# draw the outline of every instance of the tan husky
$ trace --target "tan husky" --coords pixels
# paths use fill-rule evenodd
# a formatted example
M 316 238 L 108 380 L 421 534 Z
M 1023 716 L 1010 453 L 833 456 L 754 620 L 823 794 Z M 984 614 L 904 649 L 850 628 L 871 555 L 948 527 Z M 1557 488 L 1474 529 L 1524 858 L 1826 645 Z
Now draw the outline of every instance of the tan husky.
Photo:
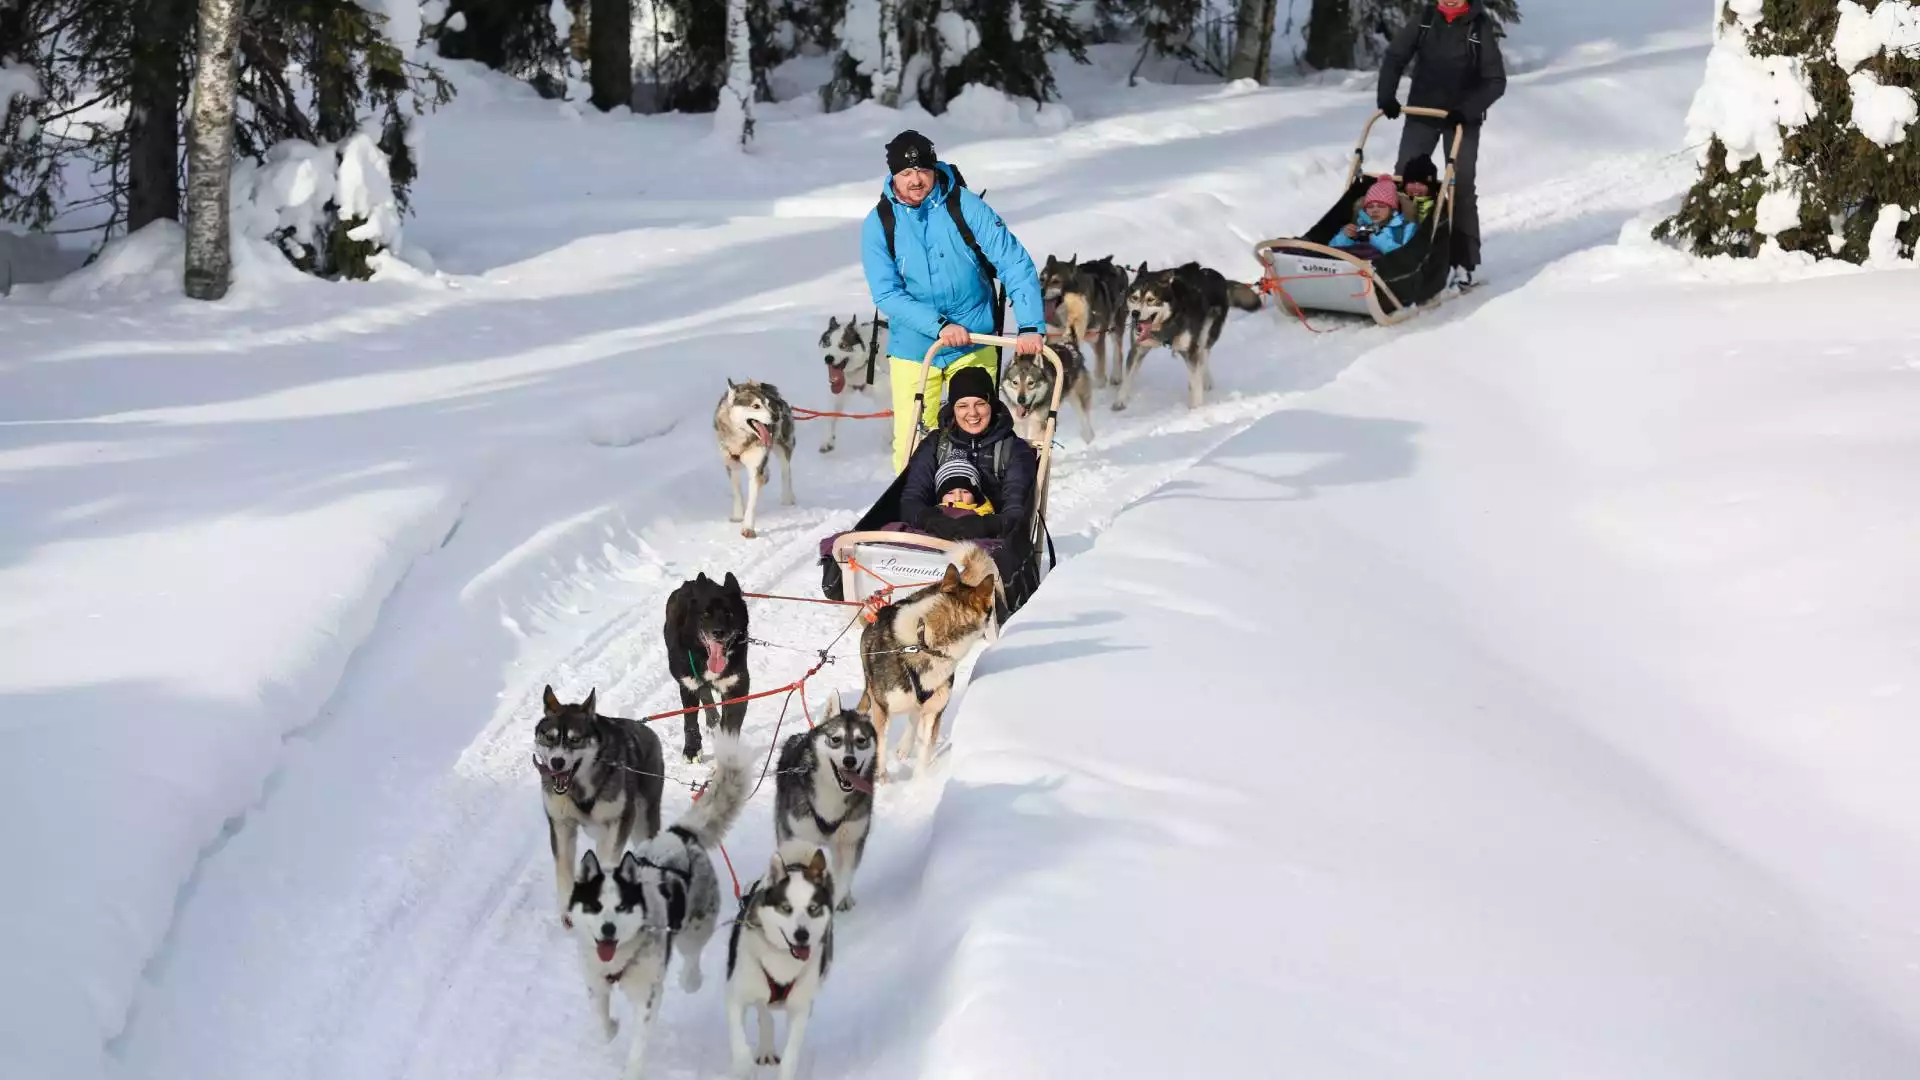
M 861 645 L 866 687 L 858 709 L 869 716 L 875 729 L 877 750 L 884 755 L 889 717 L 897 712 L 913 720 L 897 751 L 897 760 L 905 760 L 909 749 L 917 744 L 916 777 L 924 774 L 937 744 L 942 713 L 949 700 L 956 667 L 977 641 L 997 638 L 996 601 L 1003 593 L 997 569 L 985 549 L 966 541 L 954 547 L 943 579 L 879 611 L 876 619 L 863 630 Z M 886 770 L 880 769 L 876 778 L 884 782 Z

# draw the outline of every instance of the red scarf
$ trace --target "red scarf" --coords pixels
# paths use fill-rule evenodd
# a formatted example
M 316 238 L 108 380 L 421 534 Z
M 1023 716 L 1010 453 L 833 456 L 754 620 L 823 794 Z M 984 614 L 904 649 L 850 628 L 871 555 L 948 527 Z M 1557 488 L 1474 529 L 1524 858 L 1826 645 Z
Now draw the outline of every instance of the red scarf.
M 1470 5 L 1464 1 L 1455 6 L 1450 6 L 1443 1 L 1438 6 L 1439 12 L 1446 20 L 1450 24 L 1460 17 L 1468 13 Z

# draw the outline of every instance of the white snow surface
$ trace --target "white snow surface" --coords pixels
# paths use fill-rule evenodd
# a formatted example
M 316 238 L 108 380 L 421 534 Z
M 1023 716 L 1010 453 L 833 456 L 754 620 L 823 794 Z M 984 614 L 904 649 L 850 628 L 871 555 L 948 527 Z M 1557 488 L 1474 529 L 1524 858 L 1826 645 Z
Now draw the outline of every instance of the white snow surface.
M 1155 354 L 1127 413 L 1098 408 L 1091 447 L 1066 415 L 1051 502 L 1061 565 L 965 682 L 934 774 L 890 785 L 810 1036 L 803 1076 L 1111 1075 L 1912 1077 L 1920 1066 L 1911 781 L 1917 531 L 1913 271 L 1808 273 L 1803 259 L 1700 263 L 1619 235 L 1692 178 L 1680 132 L 1709 45 L 1705 27 L 1603 56 L 1535 38 L 1547 65 L 1517 76 L 1484 135 L 1488 285 L 1403 327 L 1314 333 L 1266 314 L 1233 318 L 1215 351 L 1217 389 L 1190 413 L 1178 364 Z M 751 170 L 707 144 L 709 117 L 596 115 L 453 61 L 462 97 L 422 123 L 434 147 L 408 226 L 444 271 L 345 286 L 307 280 L 243 243 L 234 294 L 213 306 L 179 299 L 178 231 L 150 226 L 80 273 L 0 302 L 0 694 L 7 696 L 0 863 L 19 870 L 0 902 L 0 1035 L 9 1077 L 149 1080 L 614 1077 L 626 1040 L 600 1041 L 559 928 L 527 737 L 543 685 L 629 716 L 678 707 L 660 656 L 660 605 L 680 579 L 732 570 L 752 589 L 813 595 L 816 539 L 850 524 L 888 480 L 883 425 L 848 423 L 832 456 L 802 424 L 793 508 L 763 500 L 761 539 L 731 528 L 708 420 L 727 376 L 768 378 L 800 405 L 827 405 L 815 342 L 826 317 L 866 303 L 855 251 L 887 136 L 917 125 L 989 195 L 1031 251 L 1205 263 L 1250 280 L 1249 244 L 1317 219 L 1336 193 L 1372 86 L 1123 88 L 1131 50 L 1100 46 L 1092 69 L 1060 68 L 1072 127 L 980 133 L 912 109 L 765 107 Z M 700 994 L 669 992 L 648 1075 L 711 1076 L 725 1068 L 716 942 Z M 791 680 L 845 623 L 835 608 L 755 602 L 755 686 Z M 771 850 L 770 780 L 727 841 L 735 865 L 756 868 Z M 747 738 L 763 749 L 801 722 L 771 698 L 749 712 Z M 809 695 L 857 693 L 857 664 L 845 645 Z

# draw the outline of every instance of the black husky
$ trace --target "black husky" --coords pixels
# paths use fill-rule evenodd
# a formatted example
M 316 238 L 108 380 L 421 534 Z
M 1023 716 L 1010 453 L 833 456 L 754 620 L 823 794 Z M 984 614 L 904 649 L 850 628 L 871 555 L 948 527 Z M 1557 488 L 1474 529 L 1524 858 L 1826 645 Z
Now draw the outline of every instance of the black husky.
M 675 589 L 665 604 L 664 637 L 670 673 L 680 691 L 683 709 L 704 705 L 708 724 L 738 735 L 747 710 L 745 702 L 720 706 L 721 702 L 750 694 L 748 663 L 748 612 L 740 585 L 731 571 L 720 584 L 701 573 Z M 697 761 L 703 748 L 698 710 L 683 714 L 683 754 L 689 763 Z
M 1138 368 L 1147 353 L 1164 344 L 1183 360 L 1189 372 L 1189 408 L 1204 404 L 1204 391 L 1213 387 L 1208 363 L 1211 347 L 1217 342 L 1230 307 L 1253 312 L 1261 307 L 1258 291 L 1252 285 L 1227 279 L 1219 271 L 1190 262 L 1175 268 L 1151 272 L 1143 262 L 1126 294 L 1126 306 L 1132 318 L 1134 335 L 1112 408 L 1117 411 L 1127 407 Z

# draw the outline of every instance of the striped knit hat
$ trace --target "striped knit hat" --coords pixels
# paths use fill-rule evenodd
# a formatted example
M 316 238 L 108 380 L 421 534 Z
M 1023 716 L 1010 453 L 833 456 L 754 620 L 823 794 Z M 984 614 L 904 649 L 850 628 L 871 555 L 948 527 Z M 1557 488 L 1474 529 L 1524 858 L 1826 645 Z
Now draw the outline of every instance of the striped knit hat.
M 1399 199 L 1399 191 L 1390 175 L 1382 174 L 1366 192 L 1362 203 L 1363 207 L 1378 204 L 1397 208 Z
M 970 459 L 962 454 L 955 453 L 940 464 L 935 476 L 935 499 L 941 498 L 949 490 L 964 488 L 973 492 L 977 496 L 981 495 L 980 474 Z

